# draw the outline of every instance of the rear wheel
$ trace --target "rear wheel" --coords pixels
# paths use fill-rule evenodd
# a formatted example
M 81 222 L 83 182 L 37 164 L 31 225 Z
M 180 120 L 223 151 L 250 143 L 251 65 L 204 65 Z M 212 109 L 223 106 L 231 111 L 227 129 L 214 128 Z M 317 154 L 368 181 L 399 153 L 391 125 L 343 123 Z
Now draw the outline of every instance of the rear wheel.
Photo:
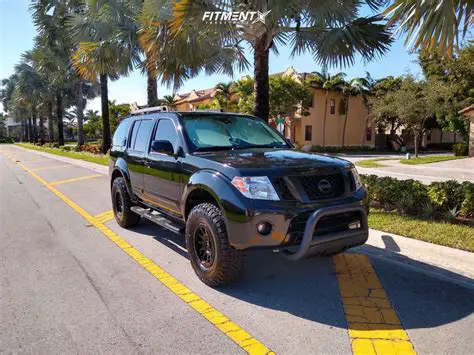
M 137 225 L 140 221 L 140 216 L 132 211 L 131 208 L 133 204 L 126 188 L 125 182 L 122 177 L 118 177 L 113 181 L 111 193 L 112 197 L 112 202 L 114 215 L 117 222 L 121 227 L 126 228 L 132 227 Z
M 220 209 L 216 206 L 210 203 L 204 203 L 194 207 L 191 211 L 187 220 L 186 229 L 186 244 L 190 257 L 192 266 L 199 279 L 209 286 L 214 287 L 228 284 L 237 279 L 241 272 L 243 263 L 243 252 L 232 248 L 229 244 L 224 220 Z

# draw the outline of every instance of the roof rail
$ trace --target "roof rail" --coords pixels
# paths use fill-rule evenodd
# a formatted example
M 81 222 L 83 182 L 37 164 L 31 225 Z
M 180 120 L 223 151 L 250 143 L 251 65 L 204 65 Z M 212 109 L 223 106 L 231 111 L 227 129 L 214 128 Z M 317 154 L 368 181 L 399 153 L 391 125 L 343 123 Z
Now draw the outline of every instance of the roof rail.
M 131 112 L 131 115 L 134 116 L 142 115 L 159 112 L 168 112 L 169 110 L 170 109 L 166 106 L 157 106 L 153 107 L 150 107 L 136 110 Z
M 198 109 L 195 111 L 206 112 L 224 112 L 224 110 L 222 109 Z

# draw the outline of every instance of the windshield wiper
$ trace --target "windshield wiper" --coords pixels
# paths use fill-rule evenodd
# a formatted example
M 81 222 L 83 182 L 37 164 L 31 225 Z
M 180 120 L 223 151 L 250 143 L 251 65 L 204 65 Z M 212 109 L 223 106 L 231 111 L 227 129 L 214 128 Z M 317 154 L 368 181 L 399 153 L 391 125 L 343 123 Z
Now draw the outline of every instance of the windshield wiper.
M 195 150 L 197 152 L 216 151 L 223 150 L 232 150 L 236 147 L 230 146 L 210 146 L 208 147 L 196 147 Z

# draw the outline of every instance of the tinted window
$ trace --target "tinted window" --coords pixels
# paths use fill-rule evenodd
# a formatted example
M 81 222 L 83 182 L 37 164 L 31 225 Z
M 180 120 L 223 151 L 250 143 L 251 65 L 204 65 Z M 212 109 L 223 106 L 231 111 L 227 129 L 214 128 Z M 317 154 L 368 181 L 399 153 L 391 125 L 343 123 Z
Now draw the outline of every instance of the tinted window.
M 160 119 L 155 135 L 154 140 L 166 140 L 170 141 L 175 149 L 176 149 L 177 141 L 177 134 L 175 128 L 171 120 L 162 119 L 161 121 Z
M 135 121 L 132 130 L 132 132 L 130 140 L 130 144 L 128 146 L 131 148 L 133 148 L 135 142 L 139 127 L 141 121 Z
M 151 120 L 142 120 L 138 129 L 136 137 L 134 144 L 133 149 L 140 152 L 145 152 L 146 149 L 149 141 L 150 133 L 153 127 L 153 123 L 155 123 Z
M 124 121 L 119 124 L 114 134 L 112 142 L 113 146 L 126 146 L 127 142 L 128 135 L 130 123 L 130 121 Z

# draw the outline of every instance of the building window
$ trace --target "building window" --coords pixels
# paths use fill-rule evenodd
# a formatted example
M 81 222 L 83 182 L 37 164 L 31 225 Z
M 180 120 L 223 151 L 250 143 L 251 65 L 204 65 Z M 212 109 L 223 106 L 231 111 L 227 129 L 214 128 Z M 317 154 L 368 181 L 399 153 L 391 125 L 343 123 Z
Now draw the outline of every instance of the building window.
M 339 101 L 339 114 L 341 115 L 345 115 L 346 113 L 346 102 L 347 98 L 344 98 Z
M 309 126 L 305 126 L 305 141 L 312 141 L 312 127 L 310 124 Z
M 366 131 L 366 141 L 371 141 L 372 139 L 372 130 L 371 128 L 367 128 Z
M 431 141 L 431 130 L 428 130 L 427 133 L 427 141 Z
M 331 114 L 335 114 L 335 99 L 331 99 L 330 102 L 330 112 Z

